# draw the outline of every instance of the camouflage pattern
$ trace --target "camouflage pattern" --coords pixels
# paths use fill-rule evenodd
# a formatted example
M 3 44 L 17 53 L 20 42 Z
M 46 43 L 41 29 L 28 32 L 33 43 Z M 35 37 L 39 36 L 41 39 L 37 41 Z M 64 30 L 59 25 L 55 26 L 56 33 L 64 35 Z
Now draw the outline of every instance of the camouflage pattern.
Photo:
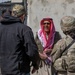
M 71 16 L 66 16 L 61 19 L 61 23 L 60 23 L 62 31 L 69 31 L 73 29 L 75 29 L 75 18 Z
M 24 6 L 23 6 L 19 4 L 15 4 L 12 8 L 12 12 L 14 13 L 14 16 L 18 17 L 26 13 L 25 10 Z
M 68 51 L 67 56 L 69 58 L 67 63 L 68 65 L 68 69 L 67 67 L 68 71 L 72 71 L 75 72 L 75 42 L 70 48 Z
M 69 74 L 66 74 L 68 71 L 75 72 L 75 43 L 67 50 L 68 52 L 67 53 L 65 49 L 74 40 L 70 36 L 67 35 L 66 37 L 58 41 L 58 43 L 55 46 L 53 50 L 54 53 L 51 54 L 52 55 L 53 63 L 54 63 L 54 66 L 57 71 L 59 71 L 60 73 L 58 75 L 60 75 L 61 72 L 63 73 L 61 75 L 65 75 L 66 74 L 66 75 L 69 75 Z M 64 54 L 63 51 L 64 51 Z M 64 50 L 65 50 L 65 51 Z M 75 74 L 75 73 L 74 74 Z
M 71 36 L 67 35 L 65 35 L 67 36 L 63 38 L 56 43 L 52 51 L 51 55 L 53 60 L 53 64 L 54 66 L 57 71 L 57 75 L 75 75 L 75 42 L 74 41 L 75 41 Z M 69 31 L 75 28 L 75 18 L 70 16 L 66 16 L 67 17 L 63 17 L 61 20 L 61 29 L 64 31 Z M 69 44 L 70 44 L 72 43 L 72 44 L 70 47 Z M 72 42 L 73 41 L 73 44 Z

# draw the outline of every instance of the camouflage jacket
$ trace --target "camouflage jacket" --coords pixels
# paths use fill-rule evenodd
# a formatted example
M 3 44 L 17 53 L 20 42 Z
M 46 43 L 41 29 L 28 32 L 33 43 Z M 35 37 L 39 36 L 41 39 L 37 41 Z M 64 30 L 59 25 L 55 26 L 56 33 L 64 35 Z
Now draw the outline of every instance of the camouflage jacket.
M 71 46 L 68 48 L 68 50 L 66 50 L 66 48 L 72 41 L 75 41 L 68 35 L 65 38 L 62 38 L 61 40 L 58 41 L 54 47 L 52 51 L 51 56 L 52 56 L 52 60 L 53 60 L 53 62 L 57 68 L 60 67 L 60 64 L 62 64 L 63 65 L 60 59 L 61 58 L 64 59 L 66 61 L 66 66 L 67 66 L 67 68 L 69 68 L 69 70 L 72 70 L 75 71 L 75 68 L 74 67 L 75 67 L 75 65 L 72 64 L 75 64 L 75 57 L 74 57 L 75 56 L 75 43 L 72 44 Z M 72 65 L 72 67 L 69 66 Z M 59 59 L 59 61 L 57 61 Z M 65 66 L 65 64 L 64 65 Z M 65 51 L 64 51 L 65 50 Z M 69 67 L 70 67 L 70 68 Z M 60 69 L 60 68 L 59 69 Z M 74 68 L 74 69 L 73 68 Z
M 63 53 L 62 53 L 65 49 L 72 41 L 73 39 L 69 36 L 67 35 L 66 37 L 59 40 L 55 45 L 53 49 L 51 55 L 54 63 L 55 61 L 55 60 L 61 57 L 62 54 L 63 56 Z

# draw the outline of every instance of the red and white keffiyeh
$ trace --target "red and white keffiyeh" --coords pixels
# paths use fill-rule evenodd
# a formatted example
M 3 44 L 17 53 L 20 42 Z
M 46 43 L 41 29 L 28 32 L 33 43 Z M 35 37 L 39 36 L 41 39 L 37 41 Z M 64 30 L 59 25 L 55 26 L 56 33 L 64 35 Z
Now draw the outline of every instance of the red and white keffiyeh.
M 55 29 L 54 24 L 52 18 L 43 18 L 45 19 L 41 20 L 40 25 L 41 27 L 38 31 L 38 37 L 41 42 L 42 45 L 45 51 L 46 48 L 51 49 L 52 49 L 54 42 L 55 33 Z M 50 26 L 51 24 L 50 29 L 50 33 L 47 40 L 46 35 L 46 34 L 44 30 L 43 23 L 45 21 L 49 21 L 51 23 Z

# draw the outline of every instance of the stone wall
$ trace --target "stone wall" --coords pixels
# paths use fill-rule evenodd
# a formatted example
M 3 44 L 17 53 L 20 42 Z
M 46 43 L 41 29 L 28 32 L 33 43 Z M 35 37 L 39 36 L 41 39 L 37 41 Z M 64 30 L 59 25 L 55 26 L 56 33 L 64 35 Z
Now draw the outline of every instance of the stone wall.
M 60 19 L 64 16 L 70 15 L 71 16 L 75 16 L 75 0 L 28 0 L 28 18 L 27 22 L 29 26 L 33 29 L 34 34 L 36 34 L 36 33 L 40 27 L 40 20 L 45 17 L 49 17 L 53 18 L 54 24 L 57 31 L 59 31 L 63 38 L 64 35 L 61 30 L 60 25 Z

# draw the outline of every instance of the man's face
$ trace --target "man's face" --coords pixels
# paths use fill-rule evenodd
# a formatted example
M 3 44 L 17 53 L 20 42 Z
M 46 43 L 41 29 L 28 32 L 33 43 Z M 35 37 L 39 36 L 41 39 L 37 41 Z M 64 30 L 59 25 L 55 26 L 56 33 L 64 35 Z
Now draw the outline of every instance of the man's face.
M 50 32 L 50 24 L 52 24 L 48 21 L 44 21 L 43 24 L 45 33 L 46 32 Z

